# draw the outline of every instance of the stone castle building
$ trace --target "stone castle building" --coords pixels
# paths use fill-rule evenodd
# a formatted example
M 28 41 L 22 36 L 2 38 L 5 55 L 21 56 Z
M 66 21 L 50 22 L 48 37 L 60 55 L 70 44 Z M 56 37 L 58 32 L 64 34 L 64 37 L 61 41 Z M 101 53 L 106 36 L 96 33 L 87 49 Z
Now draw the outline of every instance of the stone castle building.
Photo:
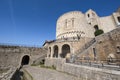
M 99 17 L 94 11 L 90 9 L 84 15 L 82 12 L 78 11 L 74 11 L 63 14 L 57 21 L 56 30 L 56 40 L 48 41 L 45 42 L 42 48 L 32 47 L 14 46 L 0 45 L 0 80 L 21 80 L 19 79 L 33 80 L 33 77 L 39 76 L 38 80 L 43 78 L 46 79 L 48 78 L 53 80 L 56 72 L 53 74 L 51 69 L 49 73 L 48 74 L 45 70 L 44 72 L 45 69 L 40 69 L 41 71 L 39 72 L 43 75 L 37 76 L 40 74 L 36 71 L 38 67 L 38 65 L 35 69 L 35 65 L 43 64 L 45 60 L 45 66 L 50 66 L 56 68 L 57 72 L 58 70 L 59 72 L 58 76 L 61 75 L 61 71 L 66 74 L 67 72 L 70 76 L 74 76 L 75 78 L 76 79 L 71 78 L 71 80 L 120 80 L 120 28 L 120 9 L 118 9 L 118 11 L 113 13 L 112 15 L 104 17 Z M 110 67 L 111 64 L 106 66 L 104 70 L 104 67 L 108 61 L 105 61 L 103 67 L 103 61 L 107 59 L 113 63 L 114 63 L 110 69 L 112 69 L 113 66 L 113 70 L 106 70 L 107 66 Z M 95 36 L 94 33 L 98 30 L 103 30 L 104 34 L 98 35 L 100 36 Z M 88 62 L 91 60 L 90 66 L 81 66 L 85 61 L 85 64 L 88 60 Z M 91 67 L 91 63 L 96 64 L 96 62 L 100 63 L 97 66 L 101 68 Z M 72 59 L 71 56 L 75 58 L 75 59 L 72 64 L 68 63 L 66 63 L 67 60 L 71 62 L 70 60 Z M 31 73 L 28 71 L 35 71 L 35 75 L 30 76 Z M 59 79 L 62 80 L 69 80 L 70 77 L 66 79 L 61 78 Z M 23 73 L 21 72 L 19 73 L 17 72 L 23 68 Z M 76 62 L 81 63 L 81 65 L 75 65 Z M 23 67 L 23 65 L 30 65 L 28 66 Z M 57 79 L 60 77 L 57 77 L 56 75 L 55 79 Z M 117 70 L 118 68 L 118 71 L 114 71 L 114 69 Z M 45 72 L 45 75 L 42 74 Z M 102 65 L 100 64 L 102 61 Z M 33 66 L 33 68 L 30 67 Z
M 94 43 L 95 43 L 97 39 L 96 38 L 94 33 L 98 30 L 103 30 L 104 33 L 107 33 L 119 27 L 120 27 L 120 9 L 112 14 L 108 16 L 100 17 L 98 16 L 96 12 L 91 9 L 84 13 L 83 13 L 79 11 L 72 11 L 64 14 L 58 18 L 56 25 L 56 40 L 50 41 L 46 41 L 43 46 L 48 48 L 48 52 L 47 57 L 54 58 L 60 57 L 64 58 L 70 56 L 72 54 L 76 54 L 80 53 L 84 51 L 87 46 L 87 48 L 89 47 Z M 95 54 L 95 47 L 93 47 L 91 53 Z
M 110 31 L 116 28 L 120 25 L 120 13 L 118 12 L 113 13 L 112 15 L 103 17 L 99 17 L 96 13 L 96 12 L 90 9 L 91 10 L 88 10 L 84 15 L 82 12 L 78 11 L 73 11 L 63 14 L 57 21 L 56 35 L 56 39 L 64 38 L 73 37 L 85 37 L 92 38 L 96 37 L 94 35 L 95 30 L 100 29 L 102 29 L 104 32 L 105 33 Z

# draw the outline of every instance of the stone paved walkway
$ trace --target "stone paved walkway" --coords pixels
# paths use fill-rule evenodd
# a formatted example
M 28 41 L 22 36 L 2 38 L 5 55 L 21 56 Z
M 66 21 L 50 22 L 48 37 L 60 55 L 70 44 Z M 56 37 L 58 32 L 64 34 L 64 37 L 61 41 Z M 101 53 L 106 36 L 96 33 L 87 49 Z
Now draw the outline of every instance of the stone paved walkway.
M 65 73 L 59 72 L 55 70 L 48 69 L 37 67 L 32 66 L 28 66 L 23 68 L 28 71 L 28 74 L 29 72 L 32 76 L 34 80 L 78 80 L 76 77 Z

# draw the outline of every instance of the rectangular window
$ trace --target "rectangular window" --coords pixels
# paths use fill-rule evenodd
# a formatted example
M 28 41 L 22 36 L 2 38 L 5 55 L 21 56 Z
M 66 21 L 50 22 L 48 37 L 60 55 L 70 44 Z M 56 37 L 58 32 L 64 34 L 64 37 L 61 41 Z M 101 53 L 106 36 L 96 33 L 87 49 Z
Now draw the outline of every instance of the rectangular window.
M 120 22 L 120 16 L 118 17 L 117 17 L 119 24 Z
M 120 51 L 120 46 L 117 46 L 117 52 L 119 55 Z
M 88 19 L 90 17 L 89 13 L 88 15 Z

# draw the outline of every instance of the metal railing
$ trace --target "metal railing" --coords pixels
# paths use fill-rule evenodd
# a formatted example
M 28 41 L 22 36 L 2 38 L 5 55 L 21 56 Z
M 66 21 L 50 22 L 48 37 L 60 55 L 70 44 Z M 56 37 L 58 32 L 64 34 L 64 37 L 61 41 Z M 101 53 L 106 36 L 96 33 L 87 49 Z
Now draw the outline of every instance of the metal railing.
M 120 59 L 113 59 L 113 61 L 108 60 L 110 59 L 102 60 L 94 60 L 86 59 L 82 59 L 78 58 L 80 59 L 76 59 L 72 62 L 68 61 L 70 62 L 66 62 L 69 63 L 78 65 L 82 65 L 92 67 L 100 68 L 107 69 L 120 71 Z
M 98 60 L 100 61 L 96 60 L 90 60 L 78 59 L 80 60 L 76 60 L 75 59 L 74 64 L 80 65 L 84 65 L 94 67 L 100 68 L 111 69 L 116 70 L 120 70 L 120 59 L 114 59 L 114 61 L 104 60 Z

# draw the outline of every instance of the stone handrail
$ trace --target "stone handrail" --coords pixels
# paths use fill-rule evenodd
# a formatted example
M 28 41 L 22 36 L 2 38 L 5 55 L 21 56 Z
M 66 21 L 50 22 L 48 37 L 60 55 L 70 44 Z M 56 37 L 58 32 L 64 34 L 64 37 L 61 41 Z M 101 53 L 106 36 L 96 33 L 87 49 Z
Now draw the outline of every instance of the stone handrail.
M 87 61 L 87 59 L 83 59 L 79 58 L 80 59 L 75 60 L 75 62 L 71 64 L 83 65 L 95 67 L 102 68 L 108 68 L 116 70 L 120 70 L 120 59 L 114 59 L 115 61 L 114 62 L 110 62 L 106 59 L 107 60 L 92 60 L 88 59 Z
M 92 39 L 92 40 L 85 44 L 82 48 L 75 52 L 76 55 L 80 54 L 82 52 L 86 49 L 90 47 L 90 46 L 96 42 L 95 38 Z

